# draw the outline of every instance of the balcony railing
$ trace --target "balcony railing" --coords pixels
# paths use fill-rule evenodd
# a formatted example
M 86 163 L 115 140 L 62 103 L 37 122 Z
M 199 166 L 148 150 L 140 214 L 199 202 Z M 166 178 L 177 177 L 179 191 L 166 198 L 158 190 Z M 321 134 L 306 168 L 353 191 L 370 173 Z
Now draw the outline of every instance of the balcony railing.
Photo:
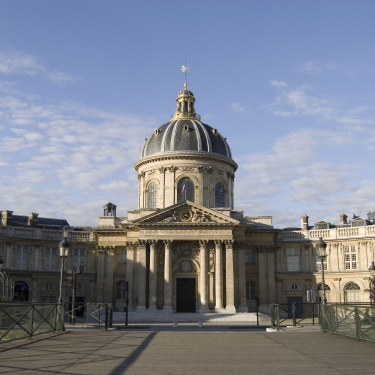
M 356 237 L 360 237 L 375 236 L 375 225 L 369 225 L 371 226 L 356 227 L 340 228 L 336 228 L 317 230 L 307 230 L 285 231 L 281 231 L 278 236 L 278 241 L 290 241 L 317 240 L 321 237 L 326 240 L 335 240 Z
M 28 228 L 5 226 L 0 226 L 0 237 L 18 238 L 31 239 L 42 240 L 57 241 L 61 241 L 63 234 L 62 230 L 54 230 L 35 228 Z M 69 232 L 68 241 L 73 242 L 94 242 L 94 237 L 93 232 L 76 231 L 78 232 Z

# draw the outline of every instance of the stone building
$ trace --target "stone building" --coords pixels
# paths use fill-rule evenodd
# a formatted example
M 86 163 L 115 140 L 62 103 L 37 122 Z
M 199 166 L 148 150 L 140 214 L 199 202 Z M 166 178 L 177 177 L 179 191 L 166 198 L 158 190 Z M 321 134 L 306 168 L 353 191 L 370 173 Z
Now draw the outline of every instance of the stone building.
M 159 127 L 144 141 L 140 159 L 135 165 L 139 180 L 138 210 L 128 211 L 128 217 L 116 216 L 116 206 L 111 203 L 105 205 L 98 227 L 73 227 L 69 233 L 70 252 L 65 269 L 82 271 L 78 278 L 77 302 L 113 302 L 117 311 L 122 311 L 125 303 L 124 281 L 128 281 L 130 308 L 140 312 L 209 312 L 228 313 L 254 311 L 258 307 L 267 313 L 272 303 L 289 304 L 300 301 L 306 302 L 307 290 L 322 290 L 320 271 L 314 245 L 320 236 L 327 242 L 326 285 L 328 300 L 332 302 L 368 302 L 369 266 L 374 259 L 375 229 L 373 215 L 366 219 L 355 217 L 349 222 L 343 213 L 337 226 L 323 221 L 309 227 L 307 214 L 301 218 L 301 228 L 276 229 L 272 225 L 272 216 L 246 217 L 242 211 L 234 210 L 233 186 L 237 167 L 226 139 L 214 128 L 202 122 L 195 110 L 195 98 L 185 83 L 185 88 L 178 94 L 176 111 L 169 122 Z M 6 271 L 11 274 L 16 284 L 15 299 L 21 301 L 53 302 L 58 298 L 60 259 L 58 255 L 58 243 L 62 238 L 63 228 L 69 224 L 64 220 L 40 218 L 34 212 L 28 216 L 16 216 L 10 211 L 2 211 L 2 221 L 0 225 L 0 254 L 4 258 Z M 71 300 L 71 290 L 68 281 L 64 290 L 64 302 Z

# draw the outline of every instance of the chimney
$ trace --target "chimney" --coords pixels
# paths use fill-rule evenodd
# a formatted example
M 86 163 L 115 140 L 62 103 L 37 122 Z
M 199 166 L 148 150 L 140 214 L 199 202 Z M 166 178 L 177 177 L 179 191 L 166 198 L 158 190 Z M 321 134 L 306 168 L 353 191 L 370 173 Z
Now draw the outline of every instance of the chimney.
M 340 215 L 340 224 L 348 224 L 347 221 L 348 216 L 346 214 L 342 213 Z
M 28 219 L 29 217 L 28 224 L 31 228 L 37 228 L 38 222 L 38 216 L 39 214 L 31 212 L 33 213 L 29 214 Z
M 301 217 L 301 230 L 308 230 L 308 221 L 309 217 L 305 214 L 302 216 Z
M 3 225 L 8 226 L 12 225 L 12 217 L 13 211 L 3 210 L 2 213 L 2 221 Z

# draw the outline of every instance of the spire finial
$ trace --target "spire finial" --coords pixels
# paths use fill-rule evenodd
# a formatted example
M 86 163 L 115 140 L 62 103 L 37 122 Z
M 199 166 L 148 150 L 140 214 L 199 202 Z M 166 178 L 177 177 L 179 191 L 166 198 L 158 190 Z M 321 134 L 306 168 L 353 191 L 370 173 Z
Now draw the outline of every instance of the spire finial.
M 188 87 L 188 85 L 186 79 L 185 82 L 184 87 L 186 91 Z

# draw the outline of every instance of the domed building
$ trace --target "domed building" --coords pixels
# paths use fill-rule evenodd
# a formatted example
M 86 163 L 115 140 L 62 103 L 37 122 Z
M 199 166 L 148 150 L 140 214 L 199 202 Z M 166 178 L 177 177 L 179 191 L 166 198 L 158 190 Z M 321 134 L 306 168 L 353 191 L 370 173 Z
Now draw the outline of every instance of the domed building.
M 252 267 L 250 271 L 257 274 L 253 264 L 254 252 L 246 247 L 252 226 L 263 230 L 262 241 L 273 245 L 274 231 L 271 217 L 253 218 L 243 218 L 243 212 L 234 210 L 234 197 L 233 193 L 235 172 L 238 167 L 232 156 L 230 147 L 225 137 L 215 128 L 203 122 L 195 109 L 195 98 L 185 82 L 184 89 L 176 96 L 177 108 L 170 121 L 155 129 L 146 139 L 141 151 L 140 159 L 135 165 L 139 182 L 138 210 L 130 211 L 127 218 L 114 218 L 105 207 L 106 216 L 102 217 L 100 227 L 96 229 L 99 244 L 112 244 L 117 248 L 119 242 L 115 243 L 114 232 L 126 247 L 127 261 L 125 272 L 129 287 L 130 305 L 137 311 L 192 312 L 224 312 L 228 313 L 243 312 L 256 308 L 255 284 L 246 279 L 246 261 Z M 124 275 L 114 272 L 114 284 L 124 279 Z M 121 310 L 124 302 L 116 301 L 116 308 Z
M 159 127 L 146 139 L 141 152 L 141 158 L 135 165 L 139 180 L 139 197 L 138 208 L 164 208 L 184 200 L 188 200 L 208 208 L 228 208 L 233 209 L 233 189 L 234 173 L 238 167 L 232 158 L 231 150 L 226 140 L 217 129 L 202 123 L 194 108 L 195 98 L 192 92 L 187 89 L 187 85 L 185 82 L 185 89 L 179 92 L 177 99 L 177 109 L 170 122 Z

